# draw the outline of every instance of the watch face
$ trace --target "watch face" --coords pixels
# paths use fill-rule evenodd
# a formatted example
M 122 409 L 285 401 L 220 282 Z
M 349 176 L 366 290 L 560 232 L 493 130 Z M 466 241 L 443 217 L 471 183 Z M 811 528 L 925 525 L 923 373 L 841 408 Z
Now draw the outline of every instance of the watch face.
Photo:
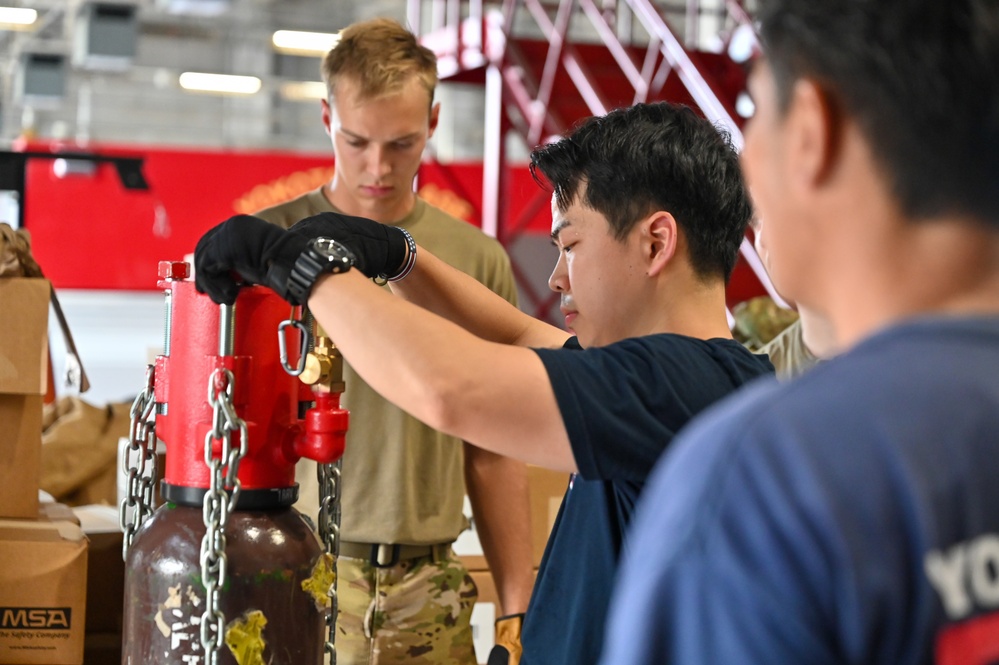
M 313 240 L 313 247 L 321 256 L 335 256 L 339 253 L 338 248 L 342 246 L 336 241 L 330 238 L 320 237 Z
M 313 247 L 316 252 L 322 256 L 327 258 L 331 263 L 336 262 L 341 262 L 349 266 L 355 264 L 356 258 L 352 251 L 341 243 L 331 238 L 321 237 L 313 240 Z
M 319 275 L 326 273 L 340 273 L 348 271 L 354 265 L 356 258 L 349 248 L 330 238 L 320 237 L 310 241 L 306 248 L 293 265 L 287 283 L 288 299 L 292 304 L 305 305 L 312 287 Z

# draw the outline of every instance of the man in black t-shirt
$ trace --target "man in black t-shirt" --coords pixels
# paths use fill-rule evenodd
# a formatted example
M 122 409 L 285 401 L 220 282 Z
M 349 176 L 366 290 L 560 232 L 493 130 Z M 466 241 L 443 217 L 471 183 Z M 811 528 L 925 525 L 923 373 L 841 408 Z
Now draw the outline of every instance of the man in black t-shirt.
M 731 338 L 725 311 L 725 291 L 751 211 L 736 156 L 727 137 L 688 108 L 663 103 L 639 105 L 584 122 L 565 138 L 532 152 L 532 172 L 553 188 L 551 237 L 560 254 L 548 284 L 560 295 L 567 332 L 530 317 L 414 244 L 401 230 L 329 213 L 303 220 L 289 232 L 245 218 L 222 223 L 200 240 L 196 254 L 198 286 L 218 302 L 233 300 L 237 289 L 229 270 L 270 287 L 294 303 L 306 303 L 358 373 L 381 394 L 426 423 L 486 449 L 552 469 L 574 472 L 547 548 L 524 624 L 522 663 L 594 663 L 599 657 L 611 584 L 636 499 L 655 460 L 692 416 L 754 378 L 773 371 L 765 357 L 754 356 Z M 364 276 L 392 279 L 396 298 L 373 286 Z M 340 241 L 315 243 L 317 236 Z

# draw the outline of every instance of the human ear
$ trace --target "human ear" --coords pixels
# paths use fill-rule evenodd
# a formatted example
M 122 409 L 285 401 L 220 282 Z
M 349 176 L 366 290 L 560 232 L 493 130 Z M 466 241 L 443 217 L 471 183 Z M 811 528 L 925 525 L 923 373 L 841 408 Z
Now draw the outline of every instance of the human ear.
M 332 136 L 331 121 L 332 110 L 331 109 L 329 103 L 325 98 L 321 102 L 321 112 L 322 122 L 328 136 Z
M 799 79 L 794 83 L 786 114 L 787 145 L 789 150 L 788 163 L 794 165 L 791 176 L 797 185 L 814 186 L 823 184 L 835 170 L 841 150 L 842 119 L 833 97 L 815 81 L 810 79 Z
M 646 249 L 647 265 L 647 273 L 650 277 L 661 273 L 672 259 L 676 251 L 678 240 L 677 234 L 678 230 L 676 221 L 672 214 L 664 211 L 658 211 L 649 217 L 645 223 L 646 229 L 646 236 L 643 240 Z
M 440 108 L 440 101 L 432 104 L 430 111 L 429 124 L 428 139 L 432 137 L 438 125 Z

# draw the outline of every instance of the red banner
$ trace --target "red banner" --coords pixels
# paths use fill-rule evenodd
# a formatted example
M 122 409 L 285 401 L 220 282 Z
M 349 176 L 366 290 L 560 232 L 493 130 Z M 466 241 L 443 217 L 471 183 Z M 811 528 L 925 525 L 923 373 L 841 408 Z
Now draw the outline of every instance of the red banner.
M 130 190 L 122 186 L 113 163 L 99 163 L 89 175 L 56 176 L 53 159 L 35 158 L 27 160 L 24 225 L 31 232 L 35 256 L 57 288 L 155 290 L 157 263 L 162 260 L 178 260 L 191 251 L 203 231 L 236 213 L 250 213 L 293 197 L 330 180 L 333 171 L 331 154 L 309 155 L 268 151 L 205 151 L 149 147 L 89 145 L 85 151 L 73 146 L 73 152 L 142 158 L 148 190 Z M 461 218 L 480 224 L 482 164 L 444 166 L 433 163 L 424 165 L 419 178 L 421 196 Z M 537 195 L 538 189 L 524 167 L 511 177 L 520 200 Z M 546 207 L 530 227 L 548 235 L 550 220 Z M 50 146 L 31 145 L 30 151 L 50 151 Z
M 23 224 L 31 232 L 34 255 L 56 288 L 156 290 L 158 261 L 180 259 L 192 252 L 197 240 L 208 228 L 237 213 L 249 213 L 282 202 L 329 181 L 333 174 L 332 155 L 263 151 L 206 150 L 92 144 L 85 147 L 61 146 L 65 150 L 115 157 L 141 157 L 148 190 L 125 189 L 112 163 L 98 163 L 93 173 L 57 176 L 52 159 L 32 158 L 27 161 Z M 424 163 L 418 178 L 420 196 L 458 217 L 480 225 L 482 164 L 452 164 Z M 548 236 L 550 229 L 549 197 L 533 180 L 526 165 L 510 169 L 504 197 L 508 236 L 524 231 Z M 738 302 L 763 292 L 751 271 L 740 264 L 730 291 L 730 302 Z M 59 147 L 37 144 L 23 147 L 32 152 L 59 152 Z

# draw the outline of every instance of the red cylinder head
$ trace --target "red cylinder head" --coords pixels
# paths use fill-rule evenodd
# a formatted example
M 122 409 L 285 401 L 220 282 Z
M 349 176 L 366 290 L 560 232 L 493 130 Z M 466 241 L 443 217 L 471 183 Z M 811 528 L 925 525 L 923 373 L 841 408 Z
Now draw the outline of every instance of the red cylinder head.
M 213 427 L 213 410 L 208 401 L 209 384 L 217 368 L 227 368 L 233 375 L 232 401 L 236 414 L 246 422 L 247 452 L 240 462 L 238 475 L 243 491 L 265 490 L 283 504 L 293 500 L 295 459 L 289 459 L 285 452 L 287 439 L 297 437 L 302 428 L 299 416 L 300 381 L 283 370 L 279 355 L 278 324 L 290 316 L 290 306 L 270 290 L 262 287 L 242 287 L 234 307 L 232 356 L 219 356 L 220 308 L 205 295 L 197 293 L 193 281 L 183 281 L 184 271 L 173 268 L 161 270 L 163 280 L 158 283 L 167 293 L 167 328 L 164 355 L 158 357 L 155 370 L 156 431 L 167 447 L 164 481 L 174 495 L 198 496 L 210 486 L 210 471 L 205 461 L 206 436 Z M 296 359 L 301 352 L 298 336 L 289 332 L 286 339 L 289 357 Z M 240 445 L 238 429 L 232 433 L 234 448 Z M 220 456 L 221 446 L 215 445 L 214 456 Z M 167 496 L 168 500 L 185 501 Z

